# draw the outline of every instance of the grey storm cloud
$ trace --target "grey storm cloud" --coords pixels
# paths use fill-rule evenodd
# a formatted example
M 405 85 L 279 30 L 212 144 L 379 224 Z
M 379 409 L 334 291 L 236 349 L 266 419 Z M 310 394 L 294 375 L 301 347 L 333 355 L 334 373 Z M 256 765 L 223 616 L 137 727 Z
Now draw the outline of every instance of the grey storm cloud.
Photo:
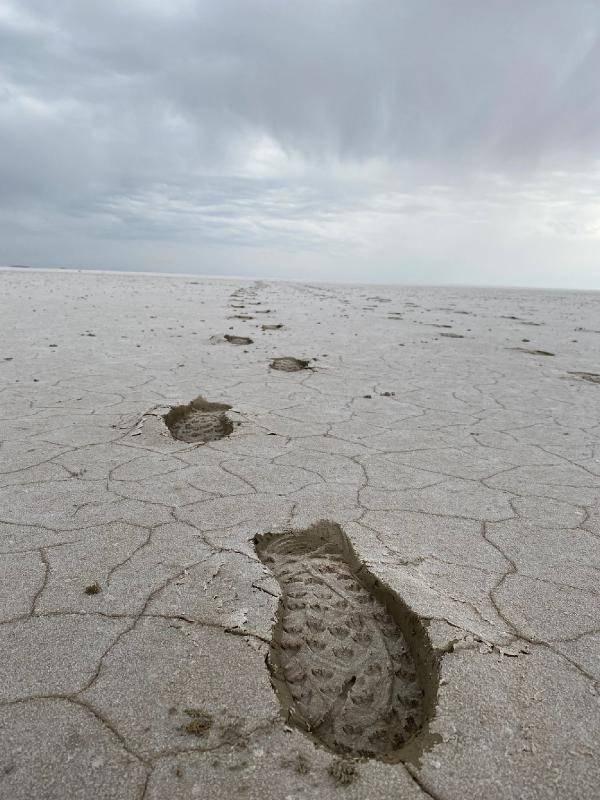
M 2 261 L 29 252 L 33 259 L 90 261 L 89 251 L 110 259 L 116 252 L 85 243 L 159 239 L 173 248 L 218 242 L 224 246 L 316 247 L 325 240 L 334 247 L 354 235 L 358 219 L 368 242 L 371 223 L 383 238 L 391 235 L 387 221 L 393 215 L 401 231 L 407 220 L 445 220 L 489 211 L 488 219 L 504 224 L 499 208 L 520 205 L 537 208 L 534 226 L 568 235 L 596 236 L 596 208 L 589 198 L 596 192 L 600 142 L 600 4 L 573 0 L 456 0 L 305 0 L 301 2 L 234 0 L 88 0 L 0 0 L 0 189 Z M 552 200 L 558 191 L 570 206 L 567 214 L 558 215 Z

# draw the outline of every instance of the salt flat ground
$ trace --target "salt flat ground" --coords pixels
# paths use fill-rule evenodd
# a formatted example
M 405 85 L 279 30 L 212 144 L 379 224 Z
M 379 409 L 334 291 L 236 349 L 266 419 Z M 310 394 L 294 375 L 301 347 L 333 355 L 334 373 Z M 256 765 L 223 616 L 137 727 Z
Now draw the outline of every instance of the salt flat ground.
M 4 271 L 0 273 L 1 322 L 0 569 L 0 797 L 6 800 L 245 798 L 495 798 L 589 800 L 598 796 L 600 781 L 600 387 L 592 373 L 600 373 L 600 294 L 506 290 L 305 285 L 120 274 Z M 418 615 L 441 664 L 433 717 L 420 736 L 421 753 L 402 764 L 360 759 L 340 776 L 335 755 L 285 721 L 265 663 L 280 586 L 254 551 L 255 534 L 305 528 L 322 518 L 341 525 L 362 563 Z M 200 446 L 172 439 L 160 415 L 198 396 L 232 405 L 233 434 Z M 269 368 L 271 358 L 287 356 L 310 360 L 310 369 L 286 373 Z M 232 344 L 223 335 L 250 336 L 252 344 Z

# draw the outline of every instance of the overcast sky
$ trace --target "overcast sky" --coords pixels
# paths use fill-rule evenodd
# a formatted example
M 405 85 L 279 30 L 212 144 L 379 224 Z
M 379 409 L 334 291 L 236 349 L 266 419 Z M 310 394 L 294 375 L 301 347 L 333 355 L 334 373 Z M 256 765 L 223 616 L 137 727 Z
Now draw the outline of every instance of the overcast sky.
M 600 2 L 577 0 L 58 0 L 0 0 L 0 263 L 244 275 L 322 280 L 526 285 L 600 289 Z

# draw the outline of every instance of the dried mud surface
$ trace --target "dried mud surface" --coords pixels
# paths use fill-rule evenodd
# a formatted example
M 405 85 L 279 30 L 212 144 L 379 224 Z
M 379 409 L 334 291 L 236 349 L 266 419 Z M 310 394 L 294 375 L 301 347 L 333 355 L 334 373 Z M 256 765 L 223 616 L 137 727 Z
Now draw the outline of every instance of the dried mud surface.
M 0 663 L 0 800 L 137 800 L 322 799 L 372 800 L 591 800 L 600 786 L 600 592 L 600 410 L 597 377 L 600 373 L 599 294 L 516 290 L 339 286 L 108 273 L 0 269 Z M 270 365 L 291 352 L 308 368 L 279 372 Z M 309 533 L 321 519 L 331 524 L 323 549 Z M 295 583 L 318 608 L 293 609 Z M 251 346 L 232 346 L 222 334 L 254 340 Z

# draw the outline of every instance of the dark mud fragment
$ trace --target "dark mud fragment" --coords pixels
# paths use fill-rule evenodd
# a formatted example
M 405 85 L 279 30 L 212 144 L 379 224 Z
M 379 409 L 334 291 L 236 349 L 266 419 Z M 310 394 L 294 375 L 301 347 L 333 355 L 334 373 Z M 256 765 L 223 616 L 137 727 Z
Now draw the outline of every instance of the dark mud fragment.
M 213 722 L 212 715 L 209 714 L 200 709 L 185 709 L 185 712 L 190 719 L 183 727 L 183 732 L 200 737 L 206 736 L 212 726 Z

